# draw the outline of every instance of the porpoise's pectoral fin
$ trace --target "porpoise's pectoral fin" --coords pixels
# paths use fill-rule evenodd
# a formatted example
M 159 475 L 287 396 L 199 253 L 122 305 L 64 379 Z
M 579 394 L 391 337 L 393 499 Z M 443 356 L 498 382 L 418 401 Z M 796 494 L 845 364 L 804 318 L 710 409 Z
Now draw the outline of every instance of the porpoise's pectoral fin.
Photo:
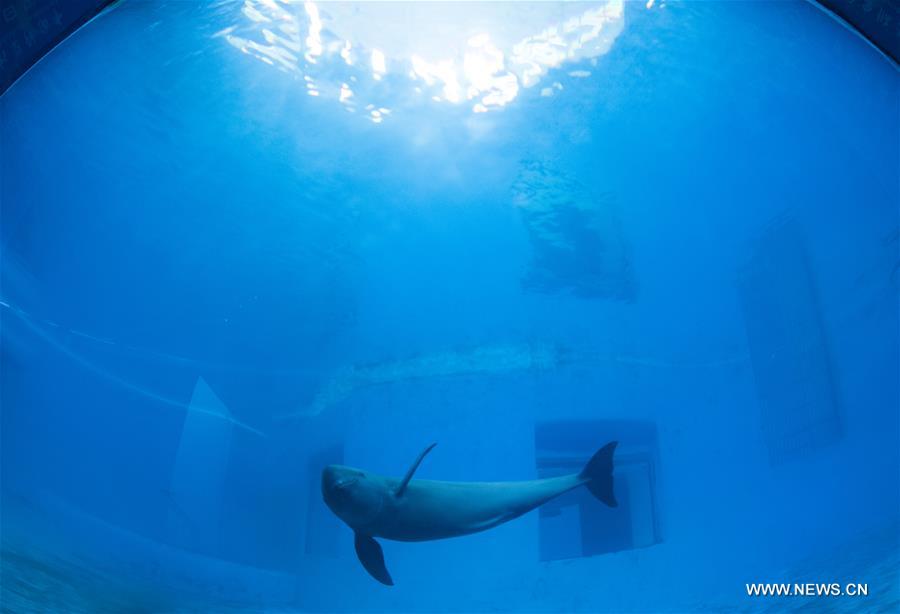
M 426 455 L 436 446 L 436 443 L 432 443 L 421 452 L 415 461 L 411 466 L 398 486 L 395 492 L 395 496 L 400 497 L 404 492 L 409 482 Z
M 385 565 L 382 548 L 372 536 L 361 535 L 358 531 L 355 535 L 355 549 L 360 561 L 368 573 L 374 578 L 381 583 L 392 587 L 394 583 Z
M 617 507 L 617 502 L 615 498 L 613 484 L 613 457 L 618 442 L 612 441 L 599 450 L 594 455 L 588 462 L 578 477 L 584 480 L 584 484 L 595 497 L 610 507 Z

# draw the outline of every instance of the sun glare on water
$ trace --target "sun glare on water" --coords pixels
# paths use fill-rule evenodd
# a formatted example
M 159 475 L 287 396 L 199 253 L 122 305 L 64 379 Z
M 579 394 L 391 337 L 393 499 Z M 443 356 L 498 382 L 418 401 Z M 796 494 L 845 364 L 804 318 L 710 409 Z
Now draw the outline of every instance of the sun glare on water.
M 243 21 L 215 34 L 233 47 L 301 82 L 309 95 L 332 99 L 351 112 L 362 112 L 377 124 L 391 111 L 386 97 L 389 87 L 395 103 L 398 90 L 406 97 L 423 97 L 438 103 L 469 106 L 472 112 L 486 112 L 502 108 L 515 100 L 522 90 L 539 84 L 552 69 L 597 58 L 608 52 L 625 26 L 623 0 L 589 3 L 572 2 L 520 3 L 417 3 L 397 2 L 345 3 L 245 0 L 242 10 Z M 552 96 L 564 88 L 558 81 L 541 88 L 541 96 Z

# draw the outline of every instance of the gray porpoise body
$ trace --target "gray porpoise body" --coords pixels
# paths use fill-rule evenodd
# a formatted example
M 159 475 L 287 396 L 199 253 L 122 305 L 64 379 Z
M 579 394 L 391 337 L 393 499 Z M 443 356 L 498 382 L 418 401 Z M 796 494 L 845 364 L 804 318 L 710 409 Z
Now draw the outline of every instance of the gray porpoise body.
M 486 530 L 516 518 L 562 494 L 583 485 L 596 497 L 611 507 L 616 505 L 613 489 L 613 456 L 617 442 L 612 442 L 599 450 L 580 473 L 537 480 L 506 482 L 453 482 L 411 479 L 426 454 L 433 448 L 434 443 L 422 452 L 403 478 L 387 477 L 351 467 L 336 465 L 327 466 L 322 472 L 322 495 L 328 507 L 354 531 L 357 555 L 367 571 L 379 582 L 392 585 L 393 581 L 384 563 L 382 550 L 375 537 L 407 542 L 425 541 L 462 536 Z
M 585 480 L 575 475 L 528 481 L 506 482 L 452 482 L 428 480 L 410 480 L 402 497 L 392 496 L 401 481 L 397 479 L 368 474 L 370 479 L 383 481 L 385 496 L 379 512 L 370 522 L 351 527 L 362 533 L 391 540 L 414 542 L 461 536 L 489 529 L 518 517 L 554 498 L 583 484 Z

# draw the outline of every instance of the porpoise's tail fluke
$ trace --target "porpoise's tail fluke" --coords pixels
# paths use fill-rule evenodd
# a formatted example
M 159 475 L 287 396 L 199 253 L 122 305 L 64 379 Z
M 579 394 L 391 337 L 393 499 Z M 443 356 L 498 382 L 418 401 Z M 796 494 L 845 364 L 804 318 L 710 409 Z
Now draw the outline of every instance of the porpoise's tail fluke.
M 614 441 L 609 443 L 595 453 L 585 466 L 579 477 L 585 480 L 585 485 L 595 497 L 610 507 L 617 507 L 617 502 L 615 498 L 613 484 L 613 456 L 618 442 Z

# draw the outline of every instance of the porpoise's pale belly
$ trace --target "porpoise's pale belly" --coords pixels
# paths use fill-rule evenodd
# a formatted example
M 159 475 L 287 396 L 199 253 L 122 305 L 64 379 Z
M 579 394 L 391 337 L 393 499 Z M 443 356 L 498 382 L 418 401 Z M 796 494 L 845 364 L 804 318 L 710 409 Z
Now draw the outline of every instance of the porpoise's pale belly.
M 399 541 L 425 541 L 466 535 L 488 529 L 513 519 L 539 506 L 549 500 L 582 484 L 582 480 L 573 475 L 532 481 L 488 483 L 445 482 L 426 480 L 411 480 L 403 496 L 385 505 L 371 531 L 372 536 Z

